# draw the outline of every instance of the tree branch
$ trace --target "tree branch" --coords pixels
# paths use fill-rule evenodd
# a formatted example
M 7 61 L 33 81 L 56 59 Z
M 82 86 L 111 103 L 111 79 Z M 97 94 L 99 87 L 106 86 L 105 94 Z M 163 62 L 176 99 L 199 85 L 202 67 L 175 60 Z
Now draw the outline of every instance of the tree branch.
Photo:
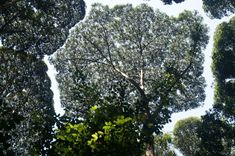
M 190 61 L 189 65 L 185 68 L 186 69 L 182 71 L 177 77 L 177 78 L 167 91 L 164 93 L 168 94 L 176 84 L 176 83 L 180 82 L 179 81 L 183 76 L 189 69 L 189 67 L 190 69 L 192 65 L 192 61 Z
M 136 88 L 139 93 L 140 93 L 141 97 L 142 98 L 146 100 L 146 96 L 144 91 L 135 80 L 130 77 L 125 73 L 120 70 L 121 69 L 116 68 L 114 64 L 113 63 L 111 56 L 109 58 L 109 59 L 106 57 L 98 46 L 98 45 L 94 43 L 84 35 L 82 36 L 97 50 L 104 59 L 107 59 L 105 60 L 109 63 L 101 62 L 104 64 L 109 66 L 115 71 L 126 79 Z M 109 49 L 108 53 L 110 53 L 110 54 L 111 55 L 111 52 Z
M 108 63 L 110 63 L 110 59 L 109 61 L 105 55 L 104 55 L 102 51 L 97 44 L 93 43 L 88 37 L 87 38 L 85 34 L 83 34 L 84 39 L 88 41 L 99 53 Z
M 8 27 L 8 23 L 9 25 L 18 15 L 16 12 L 9 20 L 8 18 L 8 22 L 7 20 L 4 25 L 1 26 L 0 30 L 0 34 L 4 34 L 8 32 L 9 33 L 10 32 L 15 32 L 15 30 L 8 30 L 7 32 L 3 30 L 6 28 L 4 27 Z

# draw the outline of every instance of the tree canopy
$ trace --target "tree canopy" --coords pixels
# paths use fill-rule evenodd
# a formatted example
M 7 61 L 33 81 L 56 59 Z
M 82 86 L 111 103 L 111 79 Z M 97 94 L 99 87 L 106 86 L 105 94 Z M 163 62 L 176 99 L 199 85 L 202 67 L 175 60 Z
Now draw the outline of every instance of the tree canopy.
M 212 57 L 213 61 L 212 68 L 213 74 L 215 78 L 215 103 L 216 107 L 217 107 L 224 111 L 224 115 L 230 116 L 234 121 L 235 119 L 235 110 L 234 112 L 235 105 L 234 107 L 235 99 L 235 45 L 234 47 L 235 40 L 234 35 L 235 37 L 235 17 L 234 17 L 227 23 L 223 23 L 218 26 L 215 33 L 214 40 L 214 47 Z
M 186 0 L 161 0 L 165 3 L 163 4 L 172 4 L 173 2 L 178 3 L 180 3 Z
M 233 0 L 202 0 L 203 2 L 203 8 L 206 13 L 212 18 L 219 18 L 219 19 L 225 16 L 230 15 L 233 13 L 235 13 L 235 1 Z M 172 2 L 179 3 L 180 3 L 186 0 L 160 0 L 162 1 L 166 4 L 172 4 Z
M 0 6 L 0 39 L 4 47 L 13 48 L 17 51 L 23 51 L 31 54 L 35 54 L 41 57 L 45 54 L 51 54 L 57 50 L 61 46 L 62 46 L 66 39 L 70 28 L 80 21 L 84 17 L 85 13 L 85 4 L 83 0 L 46 0 L 11 0 L 13 1 L 6 0 L 2 0 Z
M 177 122 L 174 127 L 173 133 L 174 137 L 174 143 L 175 147 L 179 148 L 182 153 L 186 156 L 195 156 L 198 151 L 200 151 L 199 147 L 200 143 L 200 139 L 198 136 L 198 129 L 201 125 L 201 121 L 200 118 L 194 117 L 191 117 L 184 119 L 177 121 Z
M 162 126 L 170 121 L 170 117 L 172 113 L 195 108 L 202 105 L 205 98 L 204 91 L 205 81 L 202 75 L 204 58 L 202 51 L 208 42 L 207 28 L 203 23 L 203 19 L 195 12 L 185 11 L 177 17 L 170 17 L 144 4 L 134 7 L 129 4 L 116 6 L 112 8 L 98 4 L 93 5 L 90 13 L 85 20 L 76 25 L 85 15 L 85 4 L 83 0 L 10 0 L 2 0 L 0 6 L 0 140 L 0 155 L 76 155 L 80 156 L 127 155 L 133 156 L 142 155 L 145 151 L 147 156 L 160 155 L 173 156 L 172 143 L 187 156 L 220 156 L 235 155 L 235 54 L 234 49 L 235 37 L 235 16 L 228 22 L 223 22 L 217 27 L 214 38 L 214 47 L 212 55 L 212 69 L 215 81 L 214 107 L 199 119 L 193 117 L 178 121 L 174 129 L 174 137 L 173 142 L 171 135 L 161 133 Z M 59 48 L 52 61 L 58 72 L 57 78 L 61 94 L 61 101 L 65 111 L 65 115 L 56 119 L 53 103 L 53 94 L 50 89 L 51 83 L 47 73 L 47 66 L 43 61 L 43 57 L 54 53 Z M 219 18 L 235 13 L 235 1 L 202 0 L 204 11 L 212 18 Z M 180 3 L 185 0 L 162 0 L 165 4 Z M 55 123 L 57 123 L 57 130 L 53 130 Z M 74 28 L 69 36 L 69 31 L 74 25 Z
M 219 18 L 219 19 L 223 17 L 223 16 L 232 15 L 230 14 L 235 13 L 235 1 L 233 0 L 220 1 L 218 0 L 203 0 L 203 8 L 207 14 L 211 17 Z
M 42 60 L 45 54 L 51 54 L 63 45 L 69 33 L 69 29 L 82 19 L 85 14 L 85 4 L 83 0 L 76 1 L 70 0 L 47 0 L 38 0 L 34 1 L 30 0 L 2 0 L 0 6 L 0 43 L 2 47 L 0 49 L 0 122 L 1 126 L 0 133 L 0 139 L 2 143 L 0 146 L 0 155 L 31 155 L 38 154 L 45 155 L 49 147 L 53 137 L 52 132 L 53 125 L 55 124 L 55 113 L 52 100 L 53 94 L 50 88 L 50 80 L 47 74 L 47 66 Z
M 215 79 L 214 98 L 214 102 L 213 109 L 204 116 L 202 118 L 202 125 L 199 130 L 199 135 L 201 139 L 201 155 L 213 156 L 214 155 L 223 156 L 230 155 L 234 155 L 235 153 L 234 149 L 235 145 L 235 109 L 235 63 L 235 54 L 234 47 L 235 39 L 234 41 L 235 33 L 234 29 L 235 25 L 235 17 L 233 17 L 228 23 L 224 22 L 218 25 L 214 36 L 214 46 L 212 56 L 213 63 L 212 64 L 212 71 Z
M 213 108 L 200 118 L 202 118 L 201 122 L 195 121 L 190 118 L 179 121 L 174 129 L 175 140 L 174 144 L 183 151 L 184 155 L 213 156 L 225 156 L 229 155 L 231 156 L 235 155 L 234 146 L 235 148 L 235 131 L 234 127 L 235 119 L 234 109 L 235 99 L 234 81 L 235 75 L 234 64 L 235 60 L 234 45 L 234 38 L 235 34 L 234 31 L 235 21 L 234 17 L 228 22 L 224 22 L 217 26 L 214 37 L 214 46 L 212 54 L 212 70 L 214 77 L 215 81 L 214 96 L 214 103 Z M 190 151 L 193 153 L 184 153 Z
M 214 109 L 209 111 L 204 115 L 200 119 L 196 117 L 191 117 L 184 119 L 178 121 L 175 125 L 173 132 L 174 137 L 173 142 L 174 146 L 179 149 L 186 156 L 215 156 L 213 155 L 220 156 L 228 156 L 228 155 L 232 156 L 235 154 L 234 147 L 234 128 L 228 120 L 224 117 L 220 111 Z
M 227 155 L 234 156 L 235 154 L 234 148 L 235 146 L 234 142 L 235 140 L 234 121 L 232 121 L 225 117 L 222 112 L 214 108 L 214 109 L 206 113 L 206 115 L 202 116 L 202 123 L 200 127 L 199 125 L 198 132 L 198 137 L 200 138 L 201 142 L 199 146 L 200 150 L 197 155 L 212 156 L 216 155 L 219 156 L 229 156 Z
M 50 88 L 50 80 L 46 73 L 47 69 L 46 65 L 43 61 L 39 60 L 34 56 L 23 53 L 16 53 L 12 50 L 1 48 L 0 51 L 0 76 L 0 99 L 1 105 L 0 109 L 1 115 L 1 136 L 5 142 L 8 142 L 2 151 L 6 152 L 10 150 L 13 150 L 15 154 L 31 154 L 39 152 L 38 150 L 45 148 L 49 148 L 49 144 L 52 139 L 52 128 L 55 122 L 55 115 L 52 98 L 53 94 Z
M 171 113 L 196 107 L 202 104 L 204 97 L 204 79 L 202 76 L 203 69 L 202 65 L 203 61 L 203 55 L 201 51 L 206 44 L 208 39 L 207 34 L 207 29 L 202 23 L 202 18 L 195 12 L 191 12 L 187 11 L 181 14 L 177 18 L 169 17 L 157 10 L 153 12 L 152 8 L 144 4 L 134 8 L 130 5 L 123 5 L 112 8 L 98 4 L 94 4 L 86 20 L 80 23 L 72 32 L 64 47 L 59 50 L 53 62 L 58 72 L 58 78 L 59 86 L 61 91 L 62 103 L 66 110 L 66 114 L 75 117 L 79 114 L 83 114 L 84 110 L 94 105 L 94 98 L 85 103 L 86 95 L 77 88 L 84 82 L 89 86 L 95 85 L 97 90 L 96 94 L 98 99 L 102 99 L 110 94 L 112 90 L 121 100 L 126 101 L 127 107 L 131 109 L 134 118 L 139 125 L 141 131 L 142 139 L 146 142 L 151 140 L 153 132 L 159 133 L 162 125 L 168 122 Z M 120 105 L 120 109 L 127 108 Z

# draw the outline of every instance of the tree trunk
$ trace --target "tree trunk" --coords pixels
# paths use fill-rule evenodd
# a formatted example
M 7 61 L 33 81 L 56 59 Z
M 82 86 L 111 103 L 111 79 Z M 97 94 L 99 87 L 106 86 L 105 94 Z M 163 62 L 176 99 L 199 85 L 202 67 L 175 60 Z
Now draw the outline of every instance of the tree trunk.
M 153 133 L 154 131 L 152 126 L 150 125 L 154 125 L 153 124 L 151 120 L 151 117 L 149 105 L 148 106 L 149 102 L 145 94 L 144 93 L 142 97 L 141 95 L 141 101 L 143 108 L 144 106 L 145 112 L 145 117 L 146 117 L 144 122 L 143 123 L 143 130 L 142 137 L 145 138 L 144 140 L 146 150 L 145 148 L 145 156 L 154 156 L 154 138 Z
M 146 152 L 145 156 L 154 156 L 154 143 L 153 136 L 152 136 L 150 141 L 147 143 L 146 144 L 146 151 L 145 154 Z

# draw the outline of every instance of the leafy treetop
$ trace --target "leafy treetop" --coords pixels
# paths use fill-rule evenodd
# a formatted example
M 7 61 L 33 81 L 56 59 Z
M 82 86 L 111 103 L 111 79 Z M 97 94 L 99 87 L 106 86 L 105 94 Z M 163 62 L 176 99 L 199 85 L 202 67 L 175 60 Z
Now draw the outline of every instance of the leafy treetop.
M 173 141 L 175 146 L 180 149 L 181 152 L 186 156 L 195 156 L 198 151 L 200 151 L 199 147 L 200 141 L 200 140 L 197 134 L 198 130 L 198 129 L 201 125 L 201 121 L 200 118 L 196 117 L 191 117 L 184 119 L 177 121 L 177 122 L 174 127 L 173 133 L 174 137 L 174 141 Z

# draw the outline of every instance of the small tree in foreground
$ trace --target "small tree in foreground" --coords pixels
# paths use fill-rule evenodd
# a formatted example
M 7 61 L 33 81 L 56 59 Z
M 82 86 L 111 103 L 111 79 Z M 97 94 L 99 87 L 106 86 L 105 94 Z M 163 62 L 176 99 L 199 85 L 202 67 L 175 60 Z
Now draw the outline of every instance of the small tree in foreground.
M 63 155 L 86 156 L 121 156 L 119 155 L 127 156 L 131 156 L 142 155 L 143 149 L 139 140 L 139 136 L 138 129 L 135 124 L 134 120 L 132 118 L 121 115 L 114 116 L 107 120 L 106 114 L 104 114 L 106 108 L 99 108 L 96 106 L 90 107 L 89 113 L 89 118 L 75 122 L 62 122 L 62 125 L 58 126 L 60 127 L 57 131 L 56 136 L 56 140 L 53 144 L 51 155 Z
M 171 135 L 167 133 L 163 134 L 162 134 L 155 136 L 154 143 L 155 141 L 155 155 L 158 156 L 176 156 L 176 154 L 172 148 L 173 143 L 173 139 Z

